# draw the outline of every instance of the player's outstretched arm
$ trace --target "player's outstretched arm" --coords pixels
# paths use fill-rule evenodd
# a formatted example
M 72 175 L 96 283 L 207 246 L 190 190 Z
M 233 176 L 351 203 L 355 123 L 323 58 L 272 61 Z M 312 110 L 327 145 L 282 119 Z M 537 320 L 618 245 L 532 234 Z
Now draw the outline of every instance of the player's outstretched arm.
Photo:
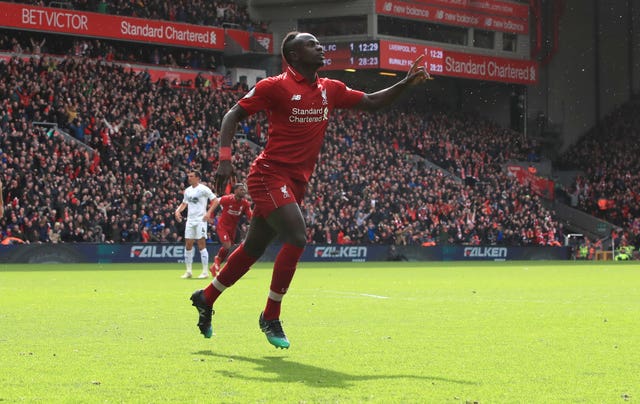
M 231 145 L 234 138 L 237 126 L 248 114 L 240 105 L 236 104 L 224 115 L 221 125 L 219 148 L 219 165 L 216 171 L 214 179 L 214 187 L 217 195 L 224 195 L 225 187 L 228 181 L 234 174 L 234 170 L 231 161 Z
M 373 93 L 365 94 L 360 102 L 356 106 L 356 108 L 368 111 L 374 111 L 389 105 L 398 98 L 398 96 L 408 88 L 413 85 L 422 83 L 430 78 L 429 73 L 425 69 L 423 61 L 424 55 L 421 55 L 414 61 L 405 78 L 404 78 L 392 86 Z

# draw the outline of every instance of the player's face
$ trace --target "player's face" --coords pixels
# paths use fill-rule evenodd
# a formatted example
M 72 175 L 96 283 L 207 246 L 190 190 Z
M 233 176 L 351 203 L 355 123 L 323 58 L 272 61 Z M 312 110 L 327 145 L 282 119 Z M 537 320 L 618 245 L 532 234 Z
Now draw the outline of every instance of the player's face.
M 240 199 L 244 197 L 246 195 L 247 191 L 245 187 L 243 185 L 242 187 L 238 187 L 235 191 L 235 194 L 236 198 Z
M 315 36 L 306 33 L 304 34 L 300 34 L 295 38 L 296 44 L 294 51 L 299 62 L 303 64 L 311 65 L 316 67 L 320 67 L 324 66 L 324 50 L 322 46 Z
M 188 183 L 193 186 L 193 185 L 197 185 L 199 183 L 199 179 L 193 172 L 187 174 L 188 178 Z

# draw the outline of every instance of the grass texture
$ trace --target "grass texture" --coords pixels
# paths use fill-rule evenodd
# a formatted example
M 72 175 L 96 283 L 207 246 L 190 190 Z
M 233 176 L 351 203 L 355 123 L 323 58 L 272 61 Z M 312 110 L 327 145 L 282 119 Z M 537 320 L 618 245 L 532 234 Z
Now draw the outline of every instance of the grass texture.
M 208 281 L 179 279 L 183 264 L 23 265 L 0 265 L 0 402 L 141 403 L 620 403 L 640 401 L 640 265 L 633 263 L 502 262 L 498 263 L 302 263 L 283 303 L 282 324 L 292 344 L 288 351 L 274 349 L 258 329 L 258 316 L 266 300 L 271 275 L 270 264 L 259 264 L 217 301 L 213 320 L 215 336 L 206 340 L 197 332 L 197 312 L 190 304 L 189 295 Z

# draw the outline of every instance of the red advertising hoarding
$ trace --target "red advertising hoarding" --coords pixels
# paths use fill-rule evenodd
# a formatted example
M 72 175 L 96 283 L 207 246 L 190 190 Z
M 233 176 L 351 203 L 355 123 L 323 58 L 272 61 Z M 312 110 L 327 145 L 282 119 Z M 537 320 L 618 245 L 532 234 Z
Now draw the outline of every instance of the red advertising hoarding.
M 499 15 L 487 15 L 470 9 L 462 8 L 457 9 L 413 3 L 397 0 L 376 0 L 376 13 L 383 15 L 388 15 L 396 17 L 405 18 L 418 19 L 436 23 L 490 30 L 520 34 L 528 34 L 529 30 L 529 25 L 528 20 L 522 20 L 517 18 Z
M 201 26 L 163 21 L 127 17 L 63 9 L 40 7 L 12 3 L 0 2 L 0 27 L 39 31 L 50 33 L 60 33 L 120 40 L 171 45 L 194 48 L 202 48 L 220 50 L 224 50 L 224 30 L 220 28 Z
M 498 0 L 413 0 L 413 2 L 418 3 L 432 5 L 440 5 L 449 8 L 455 8 L 481 12 L 486 14 L 495 15 L 500 15 L 518 18 L 524 20 L 528 20 L 529 16 L 529 6 L 526 4 L 521 4 Z
M 538 83 L 538 65 L 536 61 L 517 59 L 512 59 L 492 56 L 455 52 L 436 47 L 395 41 L 380 40 L 380 68 L 399 71 L 407 71 L 418 56 L 425 55 L 424 61 L 426 70 L 435 77 L 439 75 L 474 79 L 531 85 Z
M 474 79 L 515 83 L 528 85 L 537 84 L 538 80 L 538 66 L 537 62 L 531 60 L 511 59 L 491 56 L 448 51 L 444 52 L 443 75 L 448 76 L 460 77 Z

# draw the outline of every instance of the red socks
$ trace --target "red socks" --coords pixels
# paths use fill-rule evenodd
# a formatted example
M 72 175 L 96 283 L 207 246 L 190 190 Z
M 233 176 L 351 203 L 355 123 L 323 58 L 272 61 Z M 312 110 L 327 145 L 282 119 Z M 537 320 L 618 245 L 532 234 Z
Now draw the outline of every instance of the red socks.
M 267 300 L 266 306 L 264 311 L 263 318 L 266 320 L 270 320 L 279 319 L 281 306 L 281 301 L 271 300 L 271 293 L 270 296 Z
M 278 254 L 275 261 L 269 296 L 264 312 L 264 320 L 271 320 L 278 319 L 280 315 L 281 300 L 286 293 L 289 287 L 296 270 L 297 264 L 304 250 L 304 247 L 299 247 L 285 243 Z
M 217 255 L 218 259 L 219 257 L 219 262 L 222 263 L 227 256 L 229 251 L 229 250 L 224 247 L 221 247 L 218 252 Z
M 275 260 L 270 288 L 269 297 L 264 312 L 264 320 L 270 320 L 279 319 L 282 298 L 286 294 L 296 270 L 297 264 L 305 248 L 285 243 L 282 247 Z M 243 243 L 230 255 L 226 264 L 218 276 L 203 291 L 207 304 L 213 305 L 216 300 L 224 290 L 237 282 L 250 268 L 253 264 L 257 261 L 258 257 L 252 257 L 245 252 Z
M 211 282 L 203 289 L 203 293 L 207 304 L 212 305 L 222 292 L 213 286 L 213 282 Z
M 243 243 L 230 255 L 225 266 L 216 278 L 203 290 L 205 298 L 208 304 L 213 304 L 222 292 L 226 288 L 231 286 L 237 282 L 250 268 L 253 264 L 257 261 L 258 257 L 252 257 L 245 252 Z M 220 290 L 213 285 L 216 281 L 224 289 Z

